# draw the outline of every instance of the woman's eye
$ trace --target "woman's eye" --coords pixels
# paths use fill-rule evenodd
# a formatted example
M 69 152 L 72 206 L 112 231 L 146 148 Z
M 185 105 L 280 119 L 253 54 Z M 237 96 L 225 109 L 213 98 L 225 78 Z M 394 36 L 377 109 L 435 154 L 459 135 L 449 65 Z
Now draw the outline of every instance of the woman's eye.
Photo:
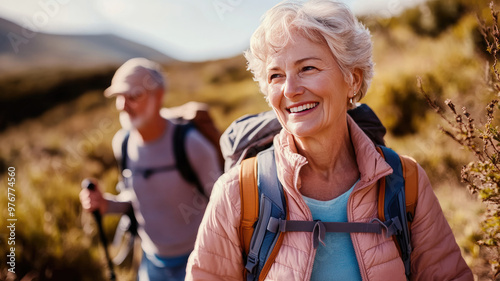
M 280 76 L 280 74 L 273 74 L 269 76 L 269 81 L 271 81 L 276 78 L 279 78 Z
M 301 70 L 305 71 L 317 69 L 313 66 L 306 66 Z

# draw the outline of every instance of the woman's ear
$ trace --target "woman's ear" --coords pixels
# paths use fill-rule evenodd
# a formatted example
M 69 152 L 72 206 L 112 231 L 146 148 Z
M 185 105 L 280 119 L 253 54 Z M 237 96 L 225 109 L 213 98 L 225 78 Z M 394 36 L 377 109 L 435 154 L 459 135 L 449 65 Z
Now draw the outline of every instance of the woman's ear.
M 363 80 L 363 72 L 361 69 L 357 68 L 352 72 L 352 78 L 353 76 L 352 83 L 353 81 L 352 88 L 352 93 L 354 96 L 354 93 L 358 93 L 361 88 L 361 87 Z
M 357 68 L 351 73 L 352 81 L 351 89 L 348 93 L 348 108 L 355 108 L 358 101 L 359 101 L 361 94 L 358 95 L 359 91 L 361 88 L 363 80 L 363 73 L 361 69 Z

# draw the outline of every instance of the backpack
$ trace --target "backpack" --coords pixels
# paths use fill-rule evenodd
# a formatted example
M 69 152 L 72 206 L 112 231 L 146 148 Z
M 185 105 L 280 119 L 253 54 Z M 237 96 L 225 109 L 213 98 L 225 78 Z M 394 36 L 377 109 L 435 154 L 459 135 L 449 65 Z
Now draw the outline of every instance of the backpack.
M 382 229 L 386 229 L 386 235 L 393 237 L 405 267 L 405 274 L 409 280 L 411 265 L 410 256 L 412 250 L 410 232 L 415 210 L 418 194 L 418 178 L 416 162 L 406 157 L 401 157 L 389 148 L 379 146 L 377 148 L 394 170 L 393 174 L 387 176 L 379 181 L 378 218 L 373 220 L 369 223 L 349 223 L 306 221 L 289 221 L 287 216 L 286 199 L 282 186 L 277 177 L 273 148 L 261 152 L 255 157 L 246 159 L 241 162 L 240 175 L 241 217 L 240 230 L 240 242 L 243 247 L 247 280 L 263 280 L 272 265 L 281 245 L 285 232 L 294 231 L 304 231 L 313 232 L 315 249 L 324 238 L 325 232 L 360 232 L 382 234 Z
M 225 170 L 240 162 L 240 190 L 242 214 L 239 232 L 241 245 L 243 246 L 247 280 L 263 280 L 272 265 L 281 245 L 285 231 L 311 231 L 316 238 L 312 241 L 316 248 L 326 232 L 357 232 L 382 233 L 382 229 L 386 229 L 386 235 L 392 236 L 398 248 L 405 267 L 406 275 L 409 279 L 411 246 L 410 239 L 410 224 L 413 219 L 417 198 L 418 176 L 416 163 L 408 158 L 399 156 L 392 150 L 383 146 L 384 126 L 368 106 L 362 105 L 348 113 L 372 140 L 381 154 L 392 167 L 395 172 L 380 180 L 379 195 L 379 218 L 369 223 L 341 223 L 306 221 L 287 221 L 286 197 L 277 176 L 272 139 L 281 127 L 273 114 L 267 112 L 238 119 L 225 131 L 221 139 L 221 148 L 226 161 Z M 259 149 L 268 147 L 259 153 Z
M 195 129 L 199 131 L 216 149 L 218 154 L 218 161 L 222 167 L 223 158 L 218 144 L 221 133 L 220 134 L 208 112 L 208 105 L 197 102 L 189 102 L 181 106 L 161 109 L 161 113 L 162 117 L 170 119 L 175 125 L 173 137 L 173 151 L 175 159 L 175 165 L 169 166 L 164 166 L 145 169 L 140 171 L 145 179 L 157 172 L 178 169 L 183 178 L 188 182 L 195 185 L 200 193 L 206 196 L 203 187 L 191 165 L 187 156 L 185 145 L 186 136 L 190 130 Z M 119 166 L 122 176 L 127 167 L 127 154 L 128 140 L 130 135 L 130 131 L 127 131 L 122 142 L 121 151 L 121 158 L 119 162 Z
M 168 108 L 162 108 L 160 112 L 161 116 L 170 120 L 175 124 L 173 139 L 173 151 L 175 159 L 175 165 L 158 167 L 141 170 L 142 176 L 146 178 L 157 172 L 166 171 L 177 169 L 180 173 L 184 180 L 196 186 L 199 193 L 208 198 L 200 181 L 196 173 L 191 166 L 186 152 L 185 143 L 186 137 L 189 131 L 195 129 L 199 131 L 216 149 L 218 154 L 218 161 L 222 168 L 223 159 L 218 143 L 221 134 L 210 117 L 207 104 L 196 102 L 189 102 L 180 106 Z M 133 240 L 137 235 L 138 223 L 136 219 L 132 207 L 122 216 L 118 224 L 113 244 L 120 248 L 124 235 L 130 236 L 126 238 L 125 247 L 120 250 L 113 260 L 117 264 L 121 264 L 128 255 L 133 246 Z M 121 147 L 121 159 L 117 162 L 122 176 L 131 173 L 127 172 L 127 150 L 130 133 L 128 130 L 124 136 Z

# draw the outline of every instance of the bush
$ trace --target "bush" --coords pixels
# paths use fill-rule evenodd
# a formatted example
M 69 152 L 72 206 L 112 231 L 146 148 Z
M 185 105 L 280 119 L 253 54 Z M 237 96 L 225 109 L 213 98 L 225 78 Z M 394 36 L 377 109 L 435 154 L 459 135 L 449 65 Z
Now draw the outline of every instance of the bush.
M 447 111 L 430 98 L 421 87 L 422 91 L 428 100 L 430 105 L 448 123 L 448 128 L 440 127 L 444 133 L 461 146 L 467 149 L 475 156 L 475 160 L 461 168 L 462 181 L 466 183 L 470 192 L 477 195 L 480 200 L 485 203 L 487 208 L 481 223 L 482 237 L 478 242 L 481 246 L 489 248 L 494 253 L 490 260 L 493 277 L 498 277 L 500 272 L 500 138 L 499 120 L 494 118 L 499 107 L 500 87 L 500 75 L 497 55 L 500 51 L 500 34 L 498 22 L 498 13 L 493 7 L 493 2 L 490 6 L 493 21 L 491 25 L 486 25 L 484 21 L 480 22 L 481 32 L 486 42 L 488 52 L 490 53 L 493 64 L 486 76 L 488 81 L 489 89 L 483 93 L 488 99 L 482 118 L 476 120 L 465 106 L 460 111 L 452 100 L 446 99 Z

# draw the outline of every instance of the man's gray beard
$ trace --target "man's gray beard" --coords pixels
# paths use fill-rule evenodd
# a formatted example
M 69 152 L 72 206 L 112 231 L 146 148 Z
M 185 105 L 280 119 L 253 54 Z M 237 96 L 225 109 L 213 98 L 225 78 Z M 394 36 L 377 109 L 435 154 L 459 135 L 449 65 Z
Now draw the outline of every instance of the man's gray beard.
M 131 123 L 130 118 L 127 112 L 122 111 L 122 112 L 119 113 L 119 120 L 121 125 L 123 129 L 128 130 L 130 130 L 132 128 L 132 124 Z

